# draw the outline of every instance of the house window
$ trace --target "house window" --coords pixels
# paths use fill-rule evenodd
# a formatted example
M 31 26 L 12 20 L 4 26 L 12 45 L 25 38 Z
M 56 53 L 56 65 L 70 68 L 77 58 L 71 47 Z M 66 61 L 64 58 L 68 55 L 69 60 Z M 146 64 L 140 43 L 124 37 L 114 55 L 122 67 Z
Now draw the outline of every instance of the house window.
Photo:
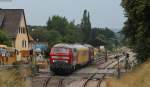
M 21 35 L 22 31 L 22 27 L 19 28 L 19 32 Z
M 24 29 L 26 28 L 23 28 L 23 32 L 24 34 L 26 30 Z
M 19 26 L 18 33 L 20 33 L 20 28 Z
M 21 33 L 21 27 L 19 27 L 19 33 Z
M 24 28 L 22 28 L 22 33 L 24 33 Z
M 25 40 L 24 42 L 24 47 L 28 46 L 27 45 L 27 42 Z
M 23 28 L 21 28 L 21 33 L 23 33 Z
M 22 45 L 23 49 L 25 47 L 27 47 L 27 41 L 26 40 L 22 40 Z
M 22 34 L 22 33 L 26 33 L 26 31 L 25 27 L 20 27 L 19 29 L 19 33 Z
M 22 42 L 22 47 L 24 47 L 24 39 Z

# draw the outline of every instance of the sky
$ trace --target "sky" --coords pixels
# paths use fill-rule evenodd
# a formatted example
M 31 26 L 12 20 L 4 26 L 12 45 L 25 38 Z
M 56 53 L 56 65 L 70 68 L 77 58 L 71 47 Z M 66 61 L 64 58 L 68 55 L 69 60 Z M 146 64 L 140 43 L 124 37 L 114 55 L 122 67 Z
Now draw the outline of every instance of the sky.
M 71 20 L 75 20 L 75 23 L 78 24 L 82 21 L 81 20 L 83 13 L 84 9 L 86 9 L 90 12 L 91 20 L 92 27 L 106 27 L 116 29 L 121 29 L 125 20 L 125 18 L 123 14 L 123 8 L 120 6 L 121 0 L 5 0 L 0 0 L 0 8 L 5 9 L 5 8 L 10 9 L 24 9 L 25 11 L 26 20 L 28 25 L 46 25 L 46 23 L 49 17 L 53 17 L 51 16 L 56 15 L 64 16 L 71 21 Z

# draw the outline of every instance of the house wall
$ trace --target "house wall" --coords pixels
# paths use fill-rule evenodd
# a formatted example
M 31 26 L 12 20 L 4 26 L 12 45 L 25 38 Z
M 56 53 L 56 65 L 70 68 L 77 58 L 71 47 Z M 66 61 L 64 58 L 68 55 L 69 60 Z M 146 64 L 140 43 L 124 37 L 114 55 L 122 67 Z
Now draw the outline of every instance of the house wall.
M 10 38 L 11 46 L 14 47 L 15 47 L 15 39 Z
M 24 15 L 22 14 L 20 22 L 20 26 L 18 30 L 18 32 L 15 43 L 15 47 L 18 51 L 27 50 L 28 50 L 28 46 L 29 48 L 28 43 L 29 43 L 28 38 L 26 26 L 25 22 Z

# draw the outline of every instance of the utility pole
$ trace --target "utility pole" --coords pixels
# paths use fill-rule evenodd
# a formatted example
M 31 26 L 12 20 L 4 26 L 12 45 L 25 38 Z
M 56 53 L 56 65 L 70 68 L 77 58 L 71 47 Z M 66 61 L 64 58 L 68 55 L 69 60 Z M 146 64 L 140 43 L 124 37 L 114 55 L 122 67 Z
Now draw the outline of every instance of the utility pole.
M 106 48 L 105 55 L 105 62 L 107 62 L 108 55 L 107 54 L 107 50 Z
M 121 76 L 120 69 L 120 65 L 119 61 L 120 63 L 119 59 L 120 59 L 118 55 L 118 44 L 115 44 L 116 49 L 115 50 L 115 51 L 117 55 L 115 56 L 115 60 L 116 59 L 118 63 L 117 64 L 117 78 L 120 79 L 120 74 Z
M 129 54 L 127 52 L 125 55 L 125 61 L 126 59 L 125 63 L 125 67 L 126 73 L 129 68 Z
M 120 68 L 119 57 L 117 55 L 118 65 L 118 79 L 120 79 Z
M 120 62 L 119 64 L 120 60 L 119 62 L 119 56 L 117 55 L 116 54 L 115 59 L 116 59 L 118 63 L 117 64 L 117 78 L 120 79 Z

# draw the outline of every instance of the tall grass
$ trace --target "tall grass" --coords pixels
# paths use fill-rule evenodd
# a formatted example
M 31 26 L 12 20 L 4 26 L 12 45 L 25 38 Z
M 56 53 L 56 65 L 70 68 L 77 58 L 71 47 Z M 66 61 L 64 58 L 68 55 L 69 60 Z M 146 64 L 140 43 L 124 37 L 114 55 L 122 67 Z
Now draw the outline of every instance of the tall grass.
M 6 70 L 0 71 L 0 87 L 27 87 L 27 84 L 25 79 L 21 72 L 17 71 L 19 70 L 13 69 L 8 69 L 10 70 Z
M 111 78 L 107 80 L 107 87 L 150 87 L 150 61 L 149 61 L 145 63 L 136 68 L 135 70 L 126 74 L 119 80 L 115 78 Z

